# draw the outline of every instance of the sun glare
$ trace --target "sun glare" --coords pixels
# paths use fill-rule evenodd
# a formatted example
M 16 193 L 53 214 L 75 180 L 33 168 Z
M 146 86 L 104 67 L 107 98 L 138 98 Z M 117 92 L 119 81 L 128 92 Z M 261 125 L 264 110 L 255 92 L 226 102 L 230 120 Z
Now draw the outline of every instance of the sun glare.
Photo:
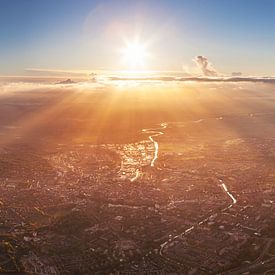
M 129 43 L 123 51 L 122 50 L 123 56 L 123 60 L 126 65 L 131 69 L 140 69 L 144 68 L 146 61 L 146 60 L 149 55 L 146 49 L 145 45 L 143 45 L 139 43 L 135 42 L 137 43 Z

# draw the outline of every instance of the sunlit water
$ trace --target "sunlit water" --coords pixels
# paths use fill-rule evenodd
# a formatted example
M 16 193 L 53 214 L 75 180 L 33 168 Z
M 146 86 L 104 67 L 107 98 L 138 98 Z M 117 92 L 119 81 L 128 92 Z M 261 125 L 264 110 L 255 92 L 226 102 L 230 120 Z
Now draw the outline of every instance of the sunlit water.
M 145 133 L 152 134 L 149 136 L 149 140 L 154 144 L 154 156 L 151 162 L 151 167 L 154 167 L 155 161 L 157 160 L 159 151 L 159 146 L 158 142 L 154 140 L 154 136 L 155 137 L 165 134 L 162 132 L 158 130 L 162 130 L 166 128 L 167 128 L 167 123 L 162 123 L 161 126 L 161 128 L 151 129 L 143 129 L 142 131 Z

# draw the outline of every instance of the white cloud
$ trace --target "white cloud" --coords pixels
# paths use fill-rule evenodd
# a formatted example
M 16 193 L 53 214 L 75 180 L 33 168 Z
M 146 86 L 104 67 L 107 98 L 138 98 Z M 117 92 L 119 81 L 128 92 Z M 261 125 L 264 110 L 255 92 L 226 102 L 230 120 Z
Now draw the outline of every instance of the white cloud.
M 213 68 L 212 64 L 210 63 L 206 57 L 202 56 L 197 56 L 194 60 L 194 61 L 197 65 L 199 69 L 200 69 L 204 76 L 216 76 L 218 75 L 217 71 Z

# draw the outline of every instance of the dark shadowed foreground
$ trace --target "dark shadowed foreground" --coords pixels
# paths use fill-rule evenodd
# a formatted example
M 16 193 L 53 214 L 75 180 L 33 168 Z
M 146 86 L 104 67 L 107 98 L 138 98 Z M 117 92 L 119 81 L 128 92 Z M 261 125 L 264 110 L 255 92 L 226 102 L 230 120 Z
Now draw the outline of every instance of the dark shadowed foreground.
M 51 274 L 242 274 L 246 272 L 253 274 L 271 274 L 275 266 L 275 218 L 274 214 L 275 186 L 275 84 L 253 83 L 211 83 L 144 81 L 137 82 L 120 80 L 100 85 L 92 84 L 48 85 L 19 83 L 2 85 L 0 89 L 0 271 L 4 273 Z

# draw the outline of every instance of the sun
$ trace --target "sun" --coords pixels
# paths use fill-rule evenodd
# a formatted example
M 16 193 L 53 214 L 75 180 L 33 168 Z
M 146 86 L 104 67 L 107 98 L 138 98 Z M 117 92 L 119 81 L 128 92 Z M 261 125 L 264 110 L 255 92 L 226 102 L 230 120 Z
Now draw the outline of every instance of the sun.
M 134 43 L 127 43 L 126 47 L 122 50 L 123 58 L 123 62 L 131 69 L 140 69 L 144 68 L 146 62 L 149 55 L 149 53 L 148 53 L 145 45 L 137 42 L 132 42 Z

